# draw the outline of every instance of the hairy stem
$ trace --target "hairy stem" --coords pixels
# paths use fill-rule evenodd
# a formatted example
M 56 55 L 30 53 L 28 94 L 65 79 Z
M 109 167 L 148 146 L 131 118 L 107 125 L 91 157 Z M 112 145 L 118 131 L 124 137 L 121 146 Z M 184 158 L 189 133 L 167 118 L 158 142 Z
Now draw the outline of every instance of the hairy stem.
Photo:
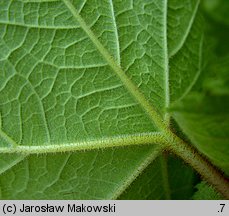
M 229 182 L 227 178 L 215 167 L 202 155 L 195 149 L 176 136 L 173 136 L 173 138 L 170 142 L 166 143 L 168 144 L 167 149 L 170 149 L 173 153 L 177 155 L 190 165 L 210 184 L 220 193 L 227 199 L 229 199 Z

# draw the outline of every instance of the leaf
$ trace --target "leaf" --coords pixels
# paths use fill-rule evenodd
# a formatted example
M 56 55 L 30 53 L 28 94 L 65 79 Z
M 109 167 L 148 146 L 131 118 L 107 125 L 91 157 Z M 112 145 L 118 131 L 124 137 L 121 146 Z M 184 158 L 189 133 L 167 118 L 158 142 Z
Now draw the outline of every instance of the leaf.
M 218 22 L 221 22 L 227 25 L 229 25 L 228 17 L 229 3 L 227 0 L 214 0 L 208 1 L 210 0 L 204 0 L 203 3 L 202 3 L 205 10 L 211 17 L 212 18 Z
M 189 95 L 177 104 L 172 106 L 171 110 L 173 111 L 175 119 L 176 119 L 184 131 L 198 148 L 202 152 L 210 158 L 214 163 L 220 167 L 229 175 L 229 144 L 228 146 L 229 140 L 229 120 L 228 111 L 229 107 L 228 70 L 228 57 L 215 59 L 216 62 L 211 63 L 208 69 L 208 78 L 204 78 L 203 87 L 204 91 L 197 93 L 193 93 Z
M 1 123 L 0 138 L 1 166 L 2 173 L 0 177 L 1 199 L 110 199 L 120 197 L 150 163 L 157 172 L 165 173 L 155 160 L 164 149 L 164 134 L 160 131 L 166 127 L 170 117 L 166 110 L 170 103 L 181 99 L 190 91 L 201 71 L 201 57 L 203 40 L 202 21 L 197 9 L 199 1 L 184 0 L 183 4 L 178 1 L 114 1 L 108 0 L 96 1 L 42 0 L 28 1 L 22 0 L 8 1 L 0 0 L 0 7 L 0 111 Z M 179 190 L 180 185 L 173 185 L 170 191 Z M 165 193 L 161 191 L 160 198 L 166 197 Z M 153 146 L 126 146 L 149 144 Z M 38 157 L 35 153 L 45 153 Z M 176 163 L 172 169 L 179 167 Z M 10 159 L 6 153 L 11 153 Z M 185 5 L 189 5 L 186 11 Z M 190 180 L 189 185 L 194 184 Z M 189 61 L 192 56 L 193 62 Z
M 168 15 L 167 19 L 168 19 L 167 25 L 168 31 L 168 52 L 170 57 L 174 55 L 181 49 L 185 42 L 189 34 L 196 16 L 198 9 L 199 4 L 200 0 L 194 1 L 183 1 L 171 0 L 169 1 L 168 2 Z
M 222 198 L 214 189 L 205 182 L 200 182 L 202 183 L 199 183 L 196 187 L 198 191 L 194 194 L 193 199 L 198 200 L 221 200 Z
M 229 7 L 229 4 L 227 0 L 216 0 L 212 1 L 202 1 L 202 9 L 206 15 L 205 18 L 208 30 L 206 34 L 211 37 L 213 38 L 215 46 L 214 50 L 216 55 L 219 56 L 223 57 L 229 54 L 228 52 L 229 48 L 229 44 L 227 39 L 229 36 L 229 24 L 228 19 L 229 21 L 229 16 L 227 12 Z
M 229 56 L 226 56 L 222 58 L 217 58 L 214 63 L 211 64 L 208 69 L 211 74 L 211 76 L 206 79 L 205 80 L 204 84 L 203 84 L 206 91 L 210 92 L 211 95 L 227 96 L 229 95 L 229 81 L 228 74 L 229 60 Z
M 156 155 L 155 147 L 150 149 L 146 147 L 134 149 L 130 147 L 121 149 L 105 150 L 101 152 L 95 151 L 59 154 L 53 154 L 38 156 L 30 156 L 1 175 L 0 181 L 1 189 L 1 199 L 27 199 L 28 197 L 31 199 L 112 199 L 118 191 L 122 190 L 122 187 L 125 187 L 125 181 L 134 177 L 133 175 L 137 175 L 140 170 L 135 170 L 147 165 L 147 159 L 152 160 Z
M 143 200 L 148 199 L 152 200 L 153 199 L 172 199 L 176 200 L 185 199 L 189 199 L 192 197 L 195 180 L 195 176 L 192 169 L 186 166 L 177 158 L 169 156 L 164 159 L 164 157 L 159 157 L 154 163 L 147 167 L 147 168 L 142 175 L 138 177 L 126 191 L 122 193 L 119 199 L 133 199 L 131 200 L 139 199 Z M 162 167 L 161 169 L 158 169 L 158 165 Z

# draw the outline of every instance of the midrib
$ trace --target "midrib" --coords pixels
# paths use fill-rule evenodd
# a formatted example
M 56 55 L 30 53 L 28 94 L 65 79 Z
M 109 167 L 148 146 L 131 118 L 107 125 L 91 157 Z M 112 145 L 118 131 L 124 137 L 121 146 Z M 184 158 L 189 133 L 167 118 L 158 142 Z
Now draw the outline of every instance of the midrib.
M 76 9 L 72 3 L 68 0 L 62 0 L 71 12 L 74 17 L 81 27 L 85 32 L 94 44 L 100 53 L 103 57 L 108 63 L 115 73 L 120 79 L 125 87 L 138 102 L 148 115 L 156 126 L 157 126 L 159 130 L 166 130 L 167 128 L 162 118 L 155 108 L 153 107 L 139 90 L 137 86 L 133 83 L 121 68 L 113 58 L 107 50 L 101 43 L 91 30 L 87 25 L 83 19 L 78 13 Z

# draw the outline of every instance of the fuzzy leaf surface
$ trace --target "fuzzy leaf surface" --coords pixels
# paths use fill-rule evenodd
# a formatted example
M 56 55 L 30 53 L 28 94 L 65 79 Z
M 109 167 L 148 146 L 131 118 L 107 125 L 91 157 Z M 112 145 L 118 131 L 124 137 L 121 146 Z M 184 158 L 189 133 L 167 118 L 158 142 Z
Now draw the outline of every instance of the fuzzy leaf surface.
M 69 1 L 39 0 L 30 1 L 20 0 L 10 1 L 0 0 L 0 142 L 1 161 L 0 194 L 1 199 L 109 199 L 119 197 L 142 172 L 149 164 L 153 163 L 155 173 L 162 173 L 163 181 L 154 181 L 156 188 L 171 187 L 170 191 L 179 191 L 179 185 L 171 184 L 168 178 L 170 166 L 164 169 L 156 159 L 161 153 L 160 146 L 106 148 L 113 145 L 111 141 L 120 139 L 119 146 L 133 140 L 133 136 L 141 136 L 143 144 L 145 135 L 155 137 L 155 144 L 159 144 L 158 128 L 135 97 L 136 92 L 127 90 L 127 86 L 116 74 L 119 67 L 142 95 L 156 110 L 163 120 L 166 115 L 166 108 L 187 94 L 196 80 L 201 70 L 201 62 L 203 35 L 198 8 L 199 1 L 188 0 L 176 1 L 157 0 L 153 1 L 109 0 L 94 1 L 78 0 Z M 37 151 L 45 153 L 51 148 L 53 153 L 66 150 L 67 146 L 91 151 L 84 151 L 39 155 L 30 154 Z M 169 197 L 166 189 L 155 195 L 156 199 Z M 104 150 L 89 150 L 91 140 L 95 148 L 105 148 Z M 180 165 L 175 163 L 172 167 L 177 169 Z M 89 34 L 84 29 L 90 29 Z M 3 152 L 10 152 L 10 155 Z

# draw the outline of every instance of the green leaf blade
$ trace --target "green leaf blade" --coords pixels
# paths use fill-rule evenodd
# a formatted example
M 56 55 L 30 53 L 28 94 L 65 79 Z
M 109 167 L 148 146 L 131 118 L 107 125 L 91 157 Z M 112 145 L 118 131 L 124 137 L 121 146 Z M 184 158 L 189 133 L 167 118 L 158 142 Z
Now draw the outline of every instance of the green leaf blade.
M 112 199 L 115 194 L 122 190 L 123 182 L 130 178 L 133 174 L 137 175 L 141 172 L 140 167 L 144 168 L 147 164 L 153 160 L 158 149 L 150 147 L 138 147 L 134 148 L 130 147 L 129 148 L 113 149 L 101 151 L 96 150 L 88 152 L 67 153 L 59 155 L 58 154 L 34 156 L 30 156 L 3 174 L 0 179 L 1 191 L 1 199 Z
M 198 73 L 196 65 L 200 57 L 200 43 L 192 44 L 191 40 L 196 31 L 195 15 L 198 3 L 192 4 L 191 9 L 181 25 L 185 36 L 177 38 L 176 43 L 171 45 L 168 15 L 169 6 L 167 1 L 99 1 L 56 1 L 50 0 L 36 1 L 16 1 L 11 2 L 1 1 L 2 13 L 0 17 L 0 52 L 1 65 L 0 70 L 0 109 L 1 125 L 0 150 L 5 149 L 16 153 L 18 148 L 27 149 L 27 153 L 36 153 L 31 149 L 38 149 L 38 153 L 45 153 L 45 148 L 55 148 L 50 152 L 69 151 L 63 154 L 31 155 L 23 160 L 12 159 L 13 167 L 3 165 L 4 172 L 0 177 L 2 199 L 107 199 L 120 197 L 143 170 L 160 155 L 162 143 L 166 140 L 158 132 L 166 127 L 163 121 L 167 118 L 166 109 L 172 101 L 178 100 L 181 96 L 179 91 L 189 91 Z M 188 65 L 192 68 L 187 74 L 192 77 L 186 82 L 186 73 L 181 67 L 177 71 L 182 77 L 180 90 L 173 89 L 175 85 L 170 83 L 174 76 L 176 67 L 176 58 L 178 63 L 184 55 L 190 56 L 194 53 L 196 61 Z M 179 164 L 175 164 L 172 168 L 165 163 L 165 167 L 156 166 L 154 174 L 162 172 L 167 190 L 152 195 L 161 199 L 169 198 L 170 185 L 165 174 L 162 170 L 179 168 Z M 136 144 L 157 144 L 157 146 L 125 147 L 117 149 L 105 148 L 117 146 L 134 145 L 136 136 L 140 141 Z M 169 59 L 168 47 L 177 46 L 178 43 L 179 47 L 174 58 Z M 71 150 L 89 150 L 91 151 L 70 153 Z M 180 185 L 175 185 L 172 190 L 179 191 Z M 119 139 L 118 144 L 112 145 L 113 139 Z M 194 40 L 201 38 L 201 33 L 198 33 Z M 184 28 L 187 22 L 191 24 L 188 28 Z M 8 17 L 5 11 L 14 15 Z M 184 13 L 176 15 L 184 18 Z M 74 149 L 64 147 L 73 145 Z M 193 185 L 192 179 L 187 185 Z M 150 133 L 150 139 L 145 139 Z M 161 187 L 159 181 L 156 187 Z M 187 57 L 183 64 L 187 63 Z

